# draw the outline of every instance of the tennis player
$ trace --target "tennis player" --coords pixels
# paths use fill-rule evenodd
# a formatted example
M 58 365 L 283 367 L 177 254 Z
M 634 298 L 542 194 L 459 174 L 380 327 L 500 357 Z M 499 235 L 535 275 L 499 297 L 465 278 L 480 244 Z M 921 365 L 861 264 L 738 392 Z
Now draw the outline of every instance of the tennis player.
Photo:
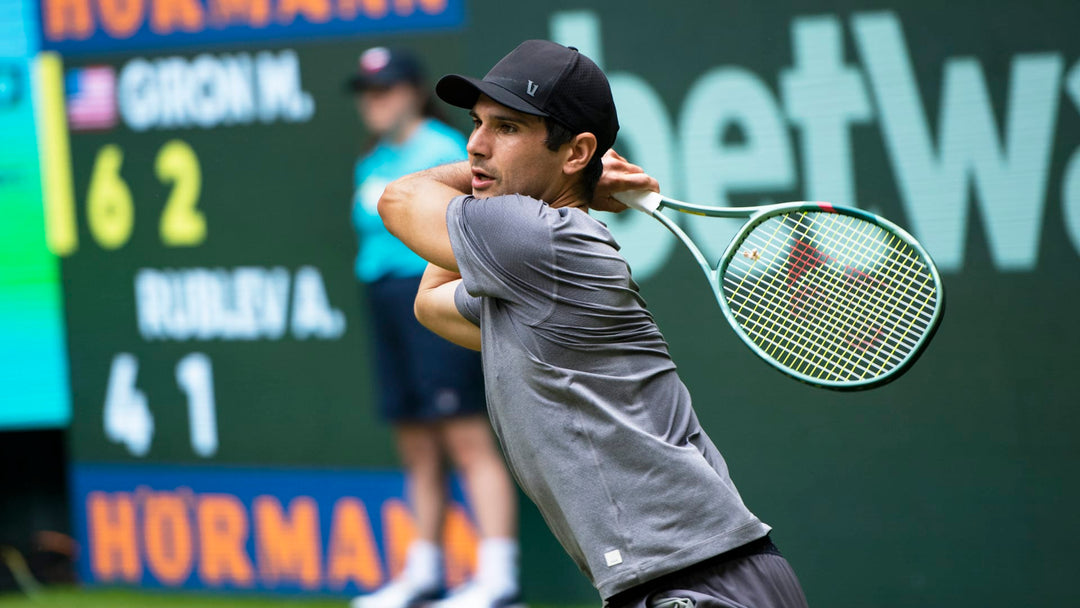
M 474 126 L 467 147 L 469 161 L 419 172 L 392 182 L 378 202 L 385 227 L 428 262 L 414 306 L 420 322 L 457 344 L 481 350 L 490 417 L 513 472 L 563 546 L 595 586 L 608 607 L 805 607 L 806 601 L 795 574 L 769 538 L 770 528 L 744 506 L 722 457 L 700 425 L 665 342 L 607 228 L 587 213 L 588 209 L 620 210 L 613 192 L 659 188 L 655 180 L 611 151 L 619 125 L 608 82 L 601 70 L 578 50 L 532 39 L 512 50 L 481 79 L 452 75 L 440 79 L 435 93 L 446 102 L 469 110 Z

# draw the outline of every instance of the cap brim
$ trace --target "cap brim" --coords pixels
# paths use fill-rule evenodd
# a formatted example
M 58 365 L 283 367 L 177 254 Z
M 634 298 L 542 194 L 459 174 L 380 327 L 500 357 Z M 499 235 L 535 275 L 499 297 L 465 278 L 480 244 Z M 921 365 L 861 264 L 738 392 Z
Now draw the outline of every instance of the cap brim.
M 479 79 L 458 75 L 447 75 L 440 79 L 435 87 L 435 91 L 438 97 L 449 104 L 462 108 L 469 109 L 473 108 L 480 95 L 483 94 L 500 104 L 521 112 L 538 116 L 549 116 L 549 114 L 510 91 L 497 84 Z
M 398 83 L 408 81 L 404 78 L 395 76 L 370 75 L 356 74 L 346 81 L 346 87 L 353 92 L 361 92 L 369 89 L 388 88 Z

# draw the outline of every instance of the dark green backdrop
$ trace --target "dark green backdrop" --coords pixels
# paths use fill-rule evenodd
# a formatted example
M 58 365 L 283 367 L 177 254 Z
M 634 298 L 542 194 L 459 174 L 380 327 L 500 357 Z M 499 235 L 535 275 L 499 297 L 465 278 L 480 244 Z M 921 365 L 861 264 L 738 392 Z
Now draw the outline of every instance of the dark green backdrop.
M 300 56 L 303 88 L 317 103 L 311 122 L 134 132 L 124 127 L 98 134 L 71 135 L 82 247 L 63 264 L 74 401 L 72 458 L 84 462 L 200 463 L 190 446 L 183 398 L 173 377 L 175 363 L 188 352 L 206 352 L 213 362 L 220 447 L 212 463 L 330 467 L 389 467 L 395 464 L 386 429 L 373 416 L 366 323 L 350 268 L 356 244 L 349 223 L 352 164 L 363 136 L 342 83 L 362 49 L 378 44 L 409 44 L 424 56 L 434 74 L 456 71 L 479 75 L 523 38 L 560 36 L 587 51 L 601 48 L 606 70 L 646 82 L 661 102 L 664 120 L 654 125 L 672 142 L 674 167 L 653 169 L 641 125 L 625 124 L 618 148 L 664 177 L 664 190 L 709 201 L 797 200 L 829 193 L 809 192 L 804 137 L 786 107 L 781 74 L 796 65 L 792 32 L 797 18 L 813 18 L 840 33 L 842 62 L 861 76 L 869 105 L 863 119 L 849 127 L 851 157 L 814 159 L 849 168 L 855 198 L 912 230 L 919 239 L 941 229 L 928 245 L 944 268 L 949 311 L 934 344 L 909 374 L 884 389 L 837 395 L 784 379 L 755 358 L 728 329 L 694 263 L 681 249 L 671 249 L 639 275 L 644 294 L 662 326 L 706 428 L 723 451 L 748 505 L 775 527 L 775 538 L 797 569 L 812 605 L 836 607 L 1068 605 L 1078 599 L 1069 577 L 1080 567 L 1080 519 L 1076 516 L 1080 418 L 1076 412 L 1080 331 L 1074 318 L 1080 289 L 1080 163 L 1070 164 L 1080 145 L 1079 3 L 1065 2 L 649 2 L 504 3 L 498 0 L 469 0 L 464 31 L 177 50 L 147 57 L 294 48 Z M 136 269 L 247 266 L 319 267 L 332 305 L 347 314 L 347 331 L 339 340 L 145 342 L 137 333 L 133 281 Z M 900 25 L 932 147 L 940 153 L 943 125 L 978 113 L 979 97 L 953 96 L 959 115 L 944 112 L 947 75 L 976 63 L 987 92 L 1004 165 L 1042 154 L 1047 158 L 1038 180 L 1022 172 L 1006 175 L 995 187 L 1006 190 L 1022 180 L 1040 184 L 1030 206 L 990 200 L 973 175 L 993 172 L 972 161 L 957 171 L 965 221 L 934 220 L 936 209 L 897 168 L 896 135 L 885 132 L 883 98 L 872 92 L 865 45 L 882 41 L 855 34 L 865 23 Z M 198 248 L 166 248 L 157 237 L 157 220 L 166 191 L 153 172 L 153 155 L 174 137 L 189 142 L 201 162 L 208 239 Z M 137 202 L 135 230 L 128 246 L 108 252 L 93 244 L 82 211 L 94 157 L 109 142 L 125 150 L 123 173 Z M 139 388 L 147 393 L 157 429 L 148 455 L 137 459 L 102 433 L 102 408 L 112 357 L 120 351 L 139 357 Z M 524 573 L 533 598 L 590 600 L 595 597 L 530 509 L 524 510 Z M 738 120 L 711 122 L 708 107 L 734 107 L 753 96 L 711 98 L 699 84 L 720 69 L 762 89 L 775 105 L 742 105 L 739 112 L 769 112 L 781 118 L 787 153 Z M 786 178 L 755 162 L 749 170 L 762 172 L 760 187 L 710 160 L 707 146 L 786 157 L 793 171 Z M 1049 144 L 1033 150 L 1021 147 L 1040 138 L 1028 132 L 1004 135 L 1028 111 L 1022 91 L 1053 90 Z M 671 239 L 636 220 L 610 217 L 632 262 Z M 135 54 L 68 58 L 67 67 L 105 63 L 120 67 Z M 1025 58 L 1036 58 L 1048 71 L 1027 80 L 1015 76 Z M 716 131 L 696 148 L 680 144 L 700 129 Z M 880 90 L 895 100 L 903 96 L 902 83 L 886 81 Z M 1037 244 L 1033 254 L 1009 248 L 1012 238 Z M 827 108 L 835 89 L 823 87 L 814 99 Z M 989 216 L 996 218 L 1001 236 L 989 237 Z M 924 219 L 915 221 L 910 209 L 921 204 Z M 688 108 L 693 94 L 701 105 L 694 115 Z

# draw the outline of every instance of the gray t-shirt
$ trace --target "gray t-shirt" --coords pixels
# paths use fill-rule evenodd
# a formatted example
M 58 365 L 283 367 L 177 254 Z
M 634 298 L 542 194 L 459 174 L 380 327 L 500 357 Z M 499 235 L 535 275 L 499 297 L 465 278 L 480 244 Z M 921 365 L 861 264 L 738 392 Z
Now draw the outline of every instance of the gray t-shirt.
M 718 450 L 701 428 L 665 342 L 606 226 L 579 209 L 556 209 L 529 197 L 515 195 L 478 199 L 468 196 L 453 199 L 447 211 L 447 227 L 464 283 L 456 292 L 457 309 L 481 328 L 483 361 L 489 413 L 510 467 L 525 492 L 535 502 L 556 537 L 604 598 L 764 536 L 770 530 L 744 506 Z

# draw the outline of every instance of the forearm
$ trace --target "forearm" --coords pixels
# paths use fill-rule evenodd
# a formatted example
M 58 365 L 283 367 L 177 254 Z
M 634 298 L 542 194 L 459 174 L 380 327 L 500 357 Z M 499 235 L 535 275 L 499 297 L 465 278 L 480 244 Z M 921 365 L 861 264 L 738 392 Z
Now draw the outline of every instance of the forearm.
M 428 264 L 421 278 L 418 292 L 422 293 L 436 289 L 451 283 L 457 284 L 462 278 L 459 272 L 447 270 L 434 264 Z
M 447 206 L 452 199 L 470 191 L 471 172 L 467 163 L 463 162 L 433 168 L 414 173 L 394 181 L 386 187 L 378 203 L 379 214 L 387 230 L 423 258 L 446 269 L 457 271 L 457 266 L 450 243 L 445 220 Z
M 472 176 L 470 167 L 467 161 L 460 162 L 437 166 L 412 174 L 412 178 L 430 180 L 451 188 L 462 194 L 470 193 Z
M 460 274 L 446 270 L 430 263 L 422 278 L 414 305 L 414 312 L 420 323 L 441 337 L 453 343 L 479 352 L 481 345 L 480 328 L 461 315 L 456 306 L 455 293 L 461 281 Z

